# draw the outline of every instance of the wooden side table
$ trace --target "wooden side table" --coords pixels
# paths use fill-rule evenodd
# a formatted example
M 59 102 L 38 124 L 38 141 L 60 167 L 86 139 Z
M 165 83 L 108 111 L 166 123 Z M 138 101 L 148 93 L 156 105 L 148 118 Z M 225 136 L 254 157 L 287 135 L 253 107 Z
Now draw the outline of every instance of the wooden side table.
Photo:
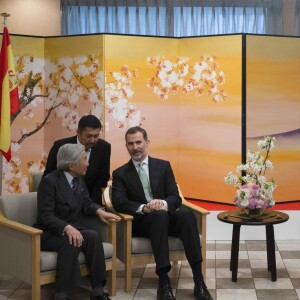
M 256 226 L 264 225 L 266 228 L 266 235 L 267 257 L 268 269 L 271 273 L 271 279 L 273 282 L 277 280 L 276 264 L 275 249 L 274 231 L 273 224 L 279 224 L 285 222 L 289 219 L 289 216 L 283 212 L 268 210 L 260 217 L 256 219 L 252 219 L 248 217 L 240 210 L 233 210 L 229 211 L 225 211 L 218 214 L 217 218 L 221 221 L 226 223 L 233 224 L 232 243 L 231 248 L 231 252 L 230 269 L 232 272 L 232 281 L 236 283 L 237 279 L 238 261 L 239 251 L 240 231 L 241 225 Z

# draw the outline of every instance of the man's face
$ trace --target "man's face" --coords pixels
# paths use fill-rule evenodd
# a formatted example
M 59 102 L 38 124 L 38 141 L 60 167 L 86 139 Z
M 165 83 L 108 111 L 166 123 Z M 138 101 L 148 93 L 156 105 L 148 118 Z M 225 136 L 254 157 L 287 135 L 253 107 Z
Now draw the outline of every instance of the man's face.
M 96 144 L 99 139 L 100 132 L 100 128 L 95 129 L 88 127 L 86 127 L 82 130 L 77 130 L 77 135 L 79 140 L 81 144 L 85 146 L 86 149 L 90 149 L 91 148 Z
M 147 156 L 148 155 L 148 151 L 149 139 L 147 142 L 144 138 L 142 132 L 138 132 L 133 134 L 128 134 L 126 138 L 126 147 L 131 158 L 135 160 L 140 162 L 144 160 Z
M 69 168 L 70 170 L 70 174 L 75 177 L 82 176 L 84 176 L 86 173 L 87 168 L 89 164 L 87 158 L 86 152 L 84 151 L 82 151 L 80 155 L 80 160 L 75 164 L 70 164 Z

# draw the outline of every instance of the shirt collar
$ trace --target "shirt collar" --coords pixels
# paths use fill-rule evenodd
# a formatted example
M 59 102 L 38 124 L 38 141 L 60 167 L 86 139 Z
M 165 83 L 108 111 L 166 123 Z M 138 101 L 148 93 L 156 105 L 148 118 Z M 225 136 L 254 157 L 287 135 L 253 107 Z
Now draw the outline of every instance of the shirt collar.
M 83 144 L 81 144 L 78 138 L 78 135 L 77 137 L 77 144 L 81 145 L 85 147 Z M 87 152 L 91 152 L 91 148 L 87 149 L 84 150 Z
M 140 163 L 146 164 L 148 167 L 148 163 L 149 157 L 148 156 L 141 162 L 134 160 L 133 158 L 132 161 L 136 168 L 137 168 Z
M 64 172 L 64 173 L 69 184 L 71 185 L 71 183 L 73 179 L 73 177 L 69 172 L 65 171 Z

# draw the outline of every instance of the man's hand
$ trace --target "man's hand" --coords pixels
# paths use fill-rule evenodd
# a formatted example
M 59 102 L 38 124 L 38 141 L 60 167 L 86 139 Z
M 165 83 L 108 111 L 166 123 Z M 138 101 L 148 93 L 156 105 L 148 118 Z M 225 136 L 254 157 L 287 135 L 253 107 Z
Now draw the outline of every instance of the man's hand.
M 81 247 L 84 240 L 82 234 L 77 229 L 70 225 L 67 225 L 64 230 L 69 239 L 69 243 L 75 247 Z
M 166 210 L 165 205 L 164 207 L 164 202 L 160 199 L 154 199 L 149 202 L 148 203 L 146 206 L 150 211 L 149 212 L 153 211 L 154 210 Z M 145 207 L 144 211 L 146 209 Z
M 118 215 L 111 213 L 104 211 L 106 210 L 98 209 L 96 213 L 97 213 L 97 214 L 103 223 L 104 222 L 105 224 L 109 224 L 109 219 L 114 219 L 112 220 L 120 221 L 121 219 Z

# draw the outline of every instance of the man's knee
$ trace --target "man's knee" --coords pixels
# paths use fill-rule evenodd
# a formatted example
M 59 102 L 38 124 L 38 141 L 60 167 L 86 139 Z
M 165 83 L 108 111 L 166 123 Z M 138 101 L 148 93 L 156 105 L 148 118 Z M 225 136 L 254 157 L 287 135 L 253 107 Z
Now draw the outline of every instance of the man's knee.
M 100 243 L 100 239 L 99 235 L 97 231 L 90 229 L 86 229 L 88 230 L 84 230 L 82 233 L 84 240 L 84 241 L 97 242 L 99 241 Z
M 158 222 L 161 221 L 165 221 L 163 220 L 168 221 L 169 219 L 169 213 L 167 211 L 163 210 L 156 210 L 151 213 L 154 220 Z
M 185 209 L 185 210 L 180 211 L 178 215 L 179 221 L 181 223 L 184 225 L 189 226 L 197 226 L 197 223 L 196 218 L 193 212 L 190 210 Z

